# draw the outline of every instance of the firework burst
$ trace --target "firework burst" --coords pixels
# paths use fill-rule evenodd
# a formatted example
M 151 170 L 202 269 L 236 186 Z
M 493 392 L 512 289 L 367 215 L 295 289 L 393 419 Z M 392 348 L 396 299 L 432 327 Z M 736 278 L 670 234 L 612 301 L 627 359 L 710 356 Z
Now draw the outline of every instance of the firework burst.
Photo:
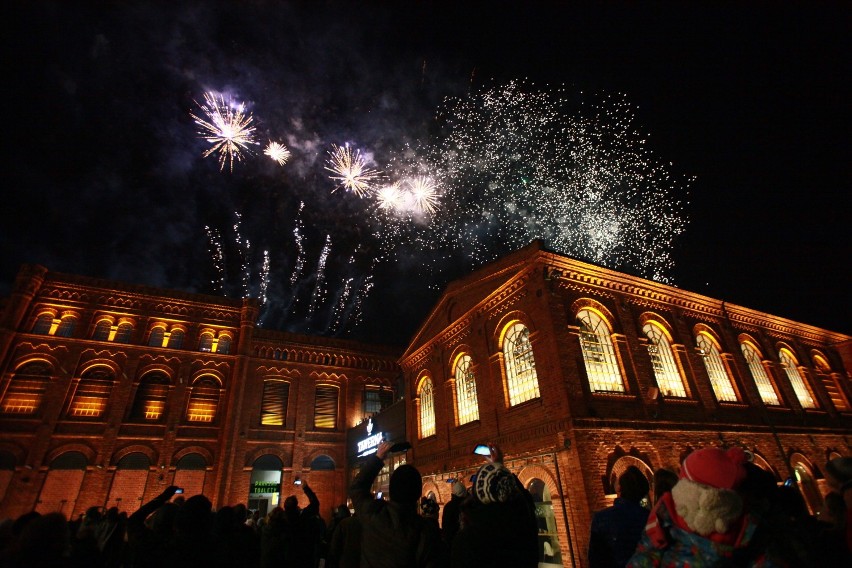
M 408 180 L 408 186 L 414 210 L 420 213 L 425 213 L 434 214 L 439 202 L 436 184 L 432 178 L 425 176 L 419 176 Z
M 199 135 L 212 145 L 203 154 L 204 158 L 217 153 L 221 171 L 223 170 L 227 162 L 232 172 L 234 161 L 240 161 L 243 157 L 243 152 L 251 152 L 249 145 L 257 144 L 254 138 L 255 129 L 251 113 L 247 112 L 243 103 L 235 104 L 230 100 L 219 94 L 209 92 L 204 94 L 204 103 L 196 103 L 203 112 L 206 118 L 190 113 L 199 129 Z
M 274 161 L 283 166 L 290 158 L 291 154 L 287 147 L 277 142 L 270 141 L 264 150 L 264 154 L 271 158 Z
M 368 167 L 367 161 L 357 149 L 353 151 L 348 145 L 344 146 L 332 145 L 332 149 L 329 154 L 325 169 L 332 173 L 330 178 L 338 182 L 338 187 L 342 187 L 360 197 L 364 197 L 371 192 L 375 183 L 379 180 L 380 172 Z

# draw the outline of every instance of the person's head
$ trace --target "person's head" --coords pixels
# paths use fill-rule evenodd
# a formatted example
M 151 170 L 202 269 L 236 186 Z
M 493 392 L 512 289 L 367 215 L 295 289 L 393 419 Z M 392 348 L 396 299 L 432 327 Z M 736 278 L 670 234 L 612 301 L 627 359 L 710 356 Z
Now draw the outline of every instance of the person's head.
M 298 511 L 299 509 L 298 500 L 296 496 L 292 495 L 286 498 L 283 505 L 284 511 L 287 512 Z
M 852 458 L 848 457 L 841 457 L 830 460 L 825 467 L 826 479 L 830 487 L 836 491 L 842 493 L 847 490 L 852 489 Z
M 418 470 L 413 466 L 408 463 L 396 468 L 391 475 L 389 482 L 389 486 L 390 500 L 395 502 L 404 503 L 416 503 L 422 492 L 422 477 Z
M 423 517 L 437 520 L 439 515 L 439 507 L 437 502 L 433 499 L 429 497 L 423 496 L 420 501 L 420 513 Z
M 621 475 L 618 479 L 618 493 L 621 498 L 627 501 L 638 503 L 648 494 L 650 487 L 648 482 L 643 473 L 635 466 L 629 466 Z
M 336 507 L 333 513 L 333 518 L 339 520 L 349 517 L 352 514 L 346 504 L 341 504 Z
M 462 482 L 457 480 L 452 483 L 451 490 L 453 496 L 459 498 L 465 498 L 468 494 L 467 490 Z
M 771 473 L 752 463 L 745 463 L 744 467 L 746 471 L 746 477 L 738 487 L 738 492 L 742 498 L 746 509 L 758 515 L 764 515 L 770 510 L 775 493 L 776 486 L 775 476 Z
M 663 494 L 670 492 L 678 480 L 678 476 L 675 472 L 665 468 L 659 468 L 654 473 L 654 495 L 655 501 L 660 499 Z
M 493 503 L 504 503 L 509 501 L 520 492 L 515 476 L 499 462 L 485 464 L 478 470 L 473 491 L 477 501 L 485 505 Z

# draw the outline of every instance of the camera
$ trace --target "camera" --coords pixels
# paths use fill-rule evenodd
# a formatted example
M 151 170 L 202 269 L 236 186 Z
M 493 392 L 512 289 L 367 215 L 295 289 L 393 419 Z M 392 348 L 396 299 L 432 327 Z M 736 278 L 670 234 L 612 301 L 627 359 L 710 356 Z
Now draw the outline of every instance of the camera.
M 783 486 L 784 485 L 786 487 L 790 487 L 794 485 L 794 480 L 792 477 L 788 477 L 784 482 Z
M 178 488 L 175 490 L 175 494 L 182 494 L 184 493 L 184 489 L 182 488 Z
M 390 452 L 400 452 L 409 450 L 412 447 L 410 442 L 404 441 L 405 442 L 400 442 L 392 445 L 389 449 Z
M 474 448 L 473 453 L 482 456 L 489 457 L 491 454 L 491 450 L 489 446 L 485 444 L 479 444 Z
M 302 480 L 300 478 L 296 478 L 293 483 L 295 485 L 302 485 Z

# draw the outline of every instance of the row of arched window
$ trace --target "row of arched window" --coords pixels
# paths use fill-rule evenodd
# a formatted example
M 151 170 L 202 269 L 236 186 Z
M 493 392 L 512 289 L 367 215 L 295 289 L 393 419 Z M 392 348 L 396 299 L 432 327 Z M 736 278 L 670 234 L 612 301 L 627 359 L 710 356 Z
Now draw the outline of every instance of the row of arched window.
M 625 377 L 624 359 L 619 348 L 619 336 L 614 333 L 611 316 L 604 306 L 590 300 L 576 302 L 575 321 L 589 389 L 592 393 L 627 394 L 629 390 Z M 666 321 L 656 314 L 648 312 L 640 318 L 643 336 L 659 394 L 665 397 L 688 399 L 692 397 L 684 371 L 684 346 L 673 345 L 672 330 Z M 540 397 L 540 392 L 529 328 L 516 319 L 503 328 L 499 343 L 506 400 L 509 407 Z M 734 378 L 734 356 L 723 351 L 719 337 L 709 326 L 699 324 L 694 327 L 694 350 L 701 356 L 715 397 L 721 403 L 743 403 L 743 397 Z M 471 354 L 465 352 L 455 355 L 451 368 L 456 426 L 479 420 L 475 367 Z M 769 361 L 764 357 L 756 341 L 746 333 L 739 336 L 739 345 L 762 402 L 770 406 L 782 406 L 782 397 L 768 370 Z M 792 348 L 784 343 L 778 343 L 777 358 L 801 407 L 807 409 L 819 408 L 814 392 L 804 378 L 805 369 L 800 364 Z M 419 436 L 425 438 L 435 434 L 434 387 L 430 376 L 424 372 L 417 381 Z M 850 407 L 842 389 L 832 376 L 832 371 L 825 354 L 814 349 L 811 354 L 816 373 L 823 376 L 827 392 L 838 411 L 849 411 Z
M 65 337 L 73 337 L 80 316 L 72 312 L 65 312 L 60 315 L 56 310 L 50 309 L 40 313 L 34 322 L 31 332 L 35 334 Z M 136 324 L 129 318 L 123 317 L 117 318 L 110 315 L 102 315 L 96 322 L 90 339 L 97 341 L 106 341 L 126 344 L 131 342 Z M 182 349 L 187 331 L 186 325 L 178 324 L 170 324 L 159 322 L 149 327 L 146 345 L 153 347 L 160 347 L 176 349 Z M 229 354 L 233 339 L 232 333 L 224 330 L 203 329 L 199 335 L 197 347 L 198 351 Z
M 53 371 L 51 364 L 43 360 L 25 362 L 15 370 L 7 384 L 0 400 L 0 413 L 8 415 L 36 415 L 46 400 L 46 394 Z M 79 378 L 74 379 L 64 411 L 65 417 L 84 419 L 102 419 L 107 409 L 112 392 L 117 381 L 115 371 L 106 365 L 95 365 L 82 372 Z M 141 376 L 127 419 L 132 422 L 157 423 L 164 419 L 173 384 L 171 378 L 163 371 L 151 371 Z M 183 419 L 190 423 L 212 423 L 217 417 L 222 387 L 220 379 L 212 374 L 201 374 L 193 380 L 188 389 L 188 395 Z

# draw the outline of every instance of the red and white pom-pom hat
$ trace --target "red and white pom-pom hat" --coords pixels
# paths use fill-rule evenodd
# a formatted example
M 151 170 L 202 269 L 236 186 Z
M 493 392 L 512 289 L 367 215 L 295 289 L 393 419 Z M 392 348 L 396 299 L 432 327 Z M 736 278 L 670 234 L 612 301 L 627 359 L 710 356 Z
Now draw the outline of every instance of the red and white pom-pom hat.
M 747 473 L 744 465 L 749 459 L 745 451 L 738 447 L 724 449 L 709 447 L 692 452 L 684 461 L 680 473 L 681 478 L 712 487 L 721 489 L 734 490 L 744 479 Z

